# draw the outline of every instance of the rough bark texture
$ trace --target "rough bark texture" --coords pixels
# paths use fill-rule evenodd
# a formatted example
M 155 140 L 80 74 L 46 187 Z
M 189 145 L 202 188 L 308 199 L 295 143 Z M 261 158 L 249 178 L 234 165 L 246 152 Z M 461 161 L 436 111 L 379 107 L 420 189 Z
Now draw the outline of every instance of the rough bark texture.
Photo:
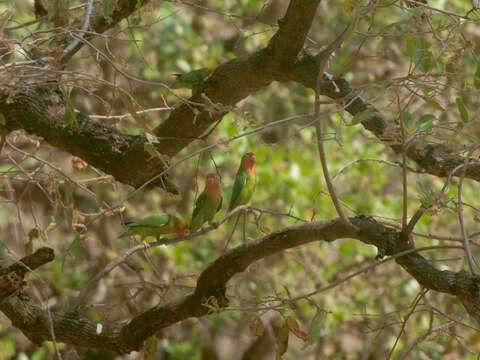
M 64 102 L 55 90 L 40 87 L 16 92 L 12 97 L 0 92 L 0 112 L 5 118 L 5 127 L 9 130 L 22 129 L 42 137 L 53 145 L 82 158 L 90 164 L 113 176 L 119 181 L 137 188 L 164 170 L 162 161 L 149 155 L 143 150 L 144 136 L 131 136 L 123 134 L 110 127 L 88 119 L 86 116 L 78 115 L 79 123 L 75 126 L 68 126 L 63 122 Z M 315 56 L 305 53 L 302 48 L 319 2 L 315 0 L 292 0 L 283 19 L 279 20 L 279 29 L 266 47 L 252 54 L 235 59 L 221 65 L 206 79 L 201 89 L 192 95 L 191 101 L 203 104 L 202 91 L 215 103 L 233 105 L 274 81 L 295 81 L 313 89 L 316 85 L 319 63 L 322 59 L 322 53 Z M 160 153 L 173 156 L 193 141 L 201 137 L 209 127 L 222 118 L 225 113 L 207 111 L 202 107 L 197 107 L 199 114 L 193 114 L 192 105 L 183 104 L 173 110 L 167 120 L 154 130 L 160 140 L 158 147 Z M 416 141 L 408 148 L 407 155 L 429 174 L 445 177 L 458 165 L 463 162 L 463 158 L 441 144 L 431 145 Z M 381 140 L 391 141 L 399 131 L 397 124 L 384 118 L 380 112 L 376 111 L 361 124 Z M 91 23 L 91 30 L 101 33 L 135 11 L 136 2 L 121 1 L 110 22 L 97 13 Z M 331 82 L 323 82 L 320 93 L 338 100 L 353 93 L 348 83 L 342 79 L 334 79 L 341 92 L 336 92 Z M 346 109 L 353 115 L 366 110 L 368 105 L 358 98 Z M 476 161 L 468 167 L 466 177 L 480 181 L 480 162 Z M 176 187 L 164 178 L 151 184 L 165 187 L 168 191 L 177 193 Z M 399 145 L 391 145 L 396 154 L 401 152 Z M 82 47 L 81 42 L 75 51 Z
M 178 300 L 156 306 L 134 317 L 130 320 L 101 324 L 101 332 L 98 323 L 81 317 L 79 313 L 53 313 L 52 317 L 57 341 L 118 353 L 127 353 L 139 349 L 143 342 L 161 329 L 191 317 L 199 317 L 207 315 L 210 310 L 204 304 L 214 298 L 218 307 L 228 306 L 228 296 L 226 292 L 228 282 L 235 274 L 245 271 L 247 267 L 258 260 L 292 248 L 316 241 L 332 242 L 339 239 L 352 238 L 377 247 L 381 253 L 391 256 L 411 248 L 399 232 L 378 223 L 370 217 L 360 216 L 349 220 L 360 230 L 355 234 L 338 219 L 307 223 L 287 227 L 262 237 L 254 242 L 240 246 L 229 251 L 209 265 L 200 275 L 194 292 Z M 479 278 L 464 272 L 441 271 L 432 266 L 424 257 L 416 252 L 396 258 L 397 263 L 401 266 L 425 288 L 457 296 L 464 305 L 467 311 L 476 321 L 480 322 L 480 295 Z M 37 344 L 52 339 L 46 310 L 29 297 L 24 291 L 6 298 L 0 305 L 0 310 L 33 342 Z M 13 272 L 20 267 L 10 267 Z
M 409 244 L 396 232 L 364 216 L 350 219 L 361 230 L 355 234 L 338 219 L 292 226 L 269 234 L 253 242 L 231 250 L 216 260 L 201 273 L 194 292 L 173 302 L 156 306 L 127 321 L 102 324 L 83 318 L 77 313 L 52 313 L 52 321 L 57 341 L 119 353 L 127 353 L 138 349 L 145 340 L 159 330 L 188 318 L 207 315 L 209 310 L 203 303 L 213 297 L 219 306 L 227 306 L 226 286 L 231 277 L 244 270 L 255 261 L 293 247 L 316 241 L 332 241 L 343 238 L 355 238 L 365 243 L 377 246 L 380 252 L 391 256 L 409 248 Z M 77 115 L 77 123 L 70 125 L 64 122 L 65 102 L 56 89 L 45 85 L 17 90 L 12 94 L 0 90 L 0 126 L 10 131 L 21 129 L 42 137 L 52 145 L 82 158 L 92 165 L 114 176 L 118 181 L 138 187 L 163 170 L 162 161 L 147 154 L 143 149 L 144 137 L 122 134 L 113 128 L 89 119 L 83 115 Z M 279 23 L 279 29 L 265 48 L 254 53 L 220 65 L 204 82 L 201 90 L 192 95 L 191 101 L 202 103 L 201 91 L 205 93 L 213 102 L 232 105 L 274 81 L 296 81 L 310 88 L 315 88 L 321 55 L 315 57 L 305 53 L 302 49 L 319 1 L 315 0 L 291 0 L 285 16 Z M 439 271 L 419 254 L 409 254 L 397 259 L 398 264 L 426 288 L 456 296 L 460 299 L 471 316 L 480 322 L 480 297 L 478 279 L 464 272 Z M 172 111 L 168 119 L 155 130 L 160 139 L 158 150 L 163 154 L 174 155 L 200 136 L 225 114 L 209 112 L 198 106 L 199 115 L 195 116 L 190 106 L 182 105 Z M 51 339 L 49 316 L 44 307 L 37 303 L 25 292 L 18 291 L 0 302 L 0 310 L 35 344 Z M 439 176 L 446 176 L 464 160 L 442 145 L 427 145 L 413 141 L 406 154 L 427 172 Z M 99 32 L 105 31 L 133 12 L 137 6 L 137 1 L 120 0 L 110 22 L 96 12 L 89 29 Z M 392 140 L 398 132 L 397 124 L 385 119 L 380 112 L 376 111 L 361 124 L 381 140 Z M 331 82 L 323 82 L 321 93 L 337 100 L 352 93 L 346 80 L 334 79 L 341 92 L 336 92 Z M 1 277 L 16 274 L 13 278 L 1 278 L 6 282 L 16 282 L 25 275 L 25 268 L 17 264 L 2 272 Z M 347 109 L 352 115 L 364 111 L 368 105 L 358 98 Z M 47 250 L 43 251 L 50 256 L 22 260 L 34 268 L 44 263 L 54 255 Z M 476 162 L 468 167 L 467 177 L 480 181 L 480 164 Z M 175 192 L 175 187 L 164 180 L 168 191 Z M 398 153 L 401 149 L 393 144 L 392 149 Z M 7 283 L 6 289 L 19 289 Z
M 9 99 L 7 94 L 0 94 L 0 112 L 6 120 L 4 126 L 9 131 L 22 129 L 29 133 L 40 136 L 52 145 L 81 158 L 123 183 L 138 187 L 159 173 L 163 167 L 162 161 L 157 157 L 152 156 L 144 150 L 145 136 L 135 136 L 124 134 L 105 124 L 90 120 L 81 114 L 76 115 L 76 124 L 69 124 L 64 121 L 65 104 L 61 93 L 55 90 L 56 85 L 48 86 L 28 88 Z M 175 193 L 179 191 L 165 178 L 156 180 L 153 185 L 165 186 L 166 190 Z

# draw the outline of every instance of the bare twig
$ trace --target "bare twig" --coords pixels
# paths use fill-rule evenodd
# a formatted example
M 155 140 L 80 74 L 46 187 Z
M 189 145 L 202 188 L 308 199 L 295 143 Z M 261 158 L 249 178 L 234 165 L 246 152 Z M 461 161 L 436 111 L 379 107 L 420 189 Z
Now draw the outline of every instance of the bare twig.
M 344 224 L 354 229 L 355 227 L 349 220 L 343 211 L 339 200 L 335 192 L 330 176 L 327 163 L 324 147 L 322 129 L 322 125 L 320 122 L 320 88 L 327 63 L 333 52 L 341 46 L 345 38 L 347 31 L 352 24 L 350 24 L 322 53 L 322 57 L 319 66 L 319 70 L 315 92 L 315 103 L 314 107 L 315 125 L 318 149 L 325 180 L 333 203 L 340 218 Z
M 149 243 L 144 242 L 129 249 L 122 255 L 109 262 L 103 269 L 90 279 L 85 287 L 81 291 L 72 307 L 72 311 L 76 310 L 80 306 L 81 306 L 85 299 L 92 289 L 98 282 L 115 268 L 124 262 L 131 255 L 139 251 L 163 245 L 169 245 L 194 238 L 214 230 L 217 228 L 235 214 L 249 208 L 249 206 L 239 206 L 224 216 L 219 222 L 213 223 L 209 226 L 205 227 L 194 233 L 185 236 L 166 239 L 161 239 L 157 241 Z
M 387 359 L 391 359 L 391 358 L 396 347 L 402 335 L 405 331 L 406 325 L 410 317 L 412 316 L 416 309 L 422 298 L 422 295 L 426 293 L 429 289 L 422 288 L 419 294 L 417 294 L 412 307 L 408 314 L 405 317 L 402 323 L 402 326 L 390 351 Z
M 71 43 L 64 49 L 63 54 L 63 58 L 65 59 L 69 59 L 70 57 L 70 53 L 75 50 L 75 49 L 80 42 L 83 38 L 90 25 L 90 18 L 92 13 L 93 7 L 93 0 L 87 0 L 87 4 L 85 13 L 85 17 L 83 25 L 80 33 L 79 38 L 74 38 L 73 42 Z M 62 62 L 61 59 L 60 62 Z
M 458 186 L 458 216 L 461 229 L 464 241 L 464 246 L 468 261 L 470 269 L 473 275 L 478 275 L 477 271 L 475 270 L 475 266 L 472 254 L 470 248 L 468 235 L 464 224 L 462 198 L 462 188 L 467 168 L 469 164 L 470 157 L 475 150 L 480 147 L 480 143 L 478 143 L 472 147 L 469 152 L 465 159 L 463 167 Z

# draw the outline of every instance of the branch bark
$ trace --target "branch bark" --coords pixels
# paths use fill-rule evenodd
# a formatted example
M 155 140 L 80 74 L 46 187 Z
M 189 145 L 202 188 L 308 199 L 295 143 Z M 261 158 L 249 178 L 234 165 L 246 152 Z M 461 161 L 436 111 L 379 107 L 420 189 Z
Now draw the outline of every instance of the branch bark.
M 19 92 L 10 97 L 6 92 L 0 95 L 0 113 L 5 118 L 2 125 L 9 130 L 22 129 L 43 137 L 53 145 L 82 158 L 90 164 L 113 176 L 119 181 L 137 188 L 164 170 L 162 161 L 149 155 L 143 148 L 144 136 L 132 136 L 123 134 L 110 127 L 91 120 L 81 114 L 77 116 L 80 120 L 78 126 L 67 126 L 60 115 L 64 112 L 64 102 L 56 91 L 39 87 Z M 275 81 L 295 81 L 315 90 L 320 63 L 327 54 L 311 55 L 302 50 L 304 42 L 318 6 L 319 0 L 291 0 L 285 16 L 279 22 L 279 28 L 266 47 L 252 54 L 235 59 L 219 66 L 206 80 L 190 100 L 196 103 L 203 104 L 202 91 L 212 102 L 230 106 Z M 194 111 L 191 104 L 183 104 L 171 112 L 169 118 L 154 130 L 159 139 L 158 149 L 160 153 L 173 156 L 193 141 L 200 138 L 211 126 L 221 119 L 226 112 L 212 112 L 200 106 Z M 440 144 L 434 145 L 413 141 L 408 148 L 407 155 L 428 173 L 443 177 L 448 176 L 452 169 L 461 164 L 465 160 L 447 147 Z M 116 10 L 110 15 L 111 19 L 105 19 L 97 9 L 92 19 L 90 28 L 97 33 L 102 33 L 136 10 L 137 1 L 120 0 Z M 395 122 L 386 120 L 380 112 L 375 110 L 368 118 L 362 121 L 362 125 L 383 141 L 392 141 L 399 130 Z M 340 91 L 336 92 L 331 82 L 323 82 L 319 93 L 338 100 L 353 93 L 349 85 L 344 79 L 334 79 Z M 472 160 L 465 177 L 480 181 L 480 162 Z M 358 98 L 346 108 L 353 116 L 370 106 Z M 151 185 L 163 186 L 168 191 L 176 193 L 178 189 L 163 177 Z M 396 153 L 401 154 L 401 145 L 390 145 Z M 79 44 L 68 56 L 72 56 L 83 44 Z M 140 6 L 144 4 L 144 0 L 137 2 Z
M 139 349 L 142 343 L 159 330 L 191 317 L 199 317 L 207 315 L 210 310 L 205 303 L 215 297 L 218 306 L 223 307 L 228 305 L 226 290 L 228 281 L 236 274 L 243 271 L 251 264 L 258 260 L 294 247 L 316 241 L 332 242 L 344 238 L 355 238 L 366 244 L 371 244 L 387 255 L 394 255 L 411 248 L 402 234 L 384 226 L 369 217 L 361 216 L 349 219 L 360 231 L 354 232 L 339 219 L 300 224 L 284 228 L 262 237 L 256 241 L 233 249 L 220 257 L 207 267 L 200 275 L 194 292 L 178 300 L 165 304 L 158 305 L 127 321 L 120 321 L 103 324 L 83 318 L 77 313 L 52 313 L 57 341 L 119 353 L 127 353 Z M 457 296 L 471 316 L 480 323 L 480 296 L 479 277 L 463 272 L 441 271 L 432 266 L 424 257 L 417 253 L 410 253 L 395 260 L 401 266 L 425 288 Z M 0 303 L 0 310 L 34 343 L 38 344 L 51 339 L 46 311 L 32 300 L 24 291 L 17 295 L 12 295 Z
M 67 151 L 103 171 L 114 176 L 117 181 L 137 187 L 156 175 L 163 166 L 163 162 L 157 157 L 152 156 L 143 149 L 146 139 L 143 135 L 135 136 L 124 134 L 105 124 L 90 120 L 80 113 L 76 115 L 76 124 L 70 124 L 64 121 L 65 102 L 61 93 L 56 90 L 56 85 L 28 88 L 9 99 L 6 93 L 0 93 L 0 113 L 5 119 L 4 127 L 9 131 L 22 129 L 29 133 L 42 137 L 53 146 Z M 156 180 L 152 185 L 160 186 L 169 192 L 178 193 L 177 187 L 165 178 Z
M 21 288 L 26 284 L 23 279 L 27 273 L 53 260 L 54 258 L 54 251 L 47 247 L 40 248 L 34 253 L 25 257 L 6 268 L 0 268 L 0 302 L 5 298 Z

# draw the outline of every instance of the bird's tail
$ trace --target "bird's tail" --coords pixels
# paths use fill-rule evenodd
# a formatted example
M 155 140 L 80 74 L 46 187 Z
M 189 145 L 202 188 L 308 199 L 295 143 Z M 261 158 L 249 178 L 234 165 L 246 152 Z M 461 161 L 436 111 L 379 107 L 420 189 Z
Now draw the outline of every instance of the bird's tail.
M 237 213 L 237 214 L 231 217 L 227 222 L 229 224 L 234 224 L 230 233 L 225 244 L 223 251 L 224 254 L 227 249 L 229 244 L 230 243 L 237 226 L 240 219 L 240 217 L 241 213 Z

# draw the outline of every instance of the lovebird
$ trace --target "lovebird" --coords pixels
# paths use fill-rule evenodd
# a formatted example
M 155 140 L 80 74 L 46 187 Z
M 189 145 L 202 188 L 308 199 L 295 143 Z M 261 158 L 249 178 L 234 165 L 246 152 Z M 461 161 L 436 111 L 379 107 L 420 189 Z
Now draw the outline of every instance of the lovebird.
M 252 152 L 250 152 L 245 154 L 242 158 L 241 163 L 236 175 L 235 180 L 232 191 L 232 194 L 228 211 L 232 210 L 238 206 L 243 205 L 249 202 L 254 192 L 256 183 L 256 169 L 255 171 L 256 155 Z
M 190 230 L 192 233 L 197 231 L 206 222 L 211 222 L 214 216 L 221 208 L 223 200 L 220 189 L 219 180 L 214 172 L 206 175 L 205 188 L 198 198 L 196 202 L 191 221 Z
M 186 236 L 189 232 L 189 227 L 184 218 L 176 214 L 156 214 L 138 220 L 134 222 L 128 223 L 125 225 L 128 227 L 127 231 L 119 235 L 120 238 L 133 235 L 139 235 L 142 239 L 148 236 L 156 237 L 159 241 L 160 235 L 169 234 L 176 234 L 179 236 Z
M 184 88 L 188 88 L 194 91 L 203 81 L 208 75 L 212 70 L 208 68 L 202 68 L 194 70 L 187 73 L 181 74 L 172 74 L 178 79 L 173 83 L 171 87 L 175 89 Z

